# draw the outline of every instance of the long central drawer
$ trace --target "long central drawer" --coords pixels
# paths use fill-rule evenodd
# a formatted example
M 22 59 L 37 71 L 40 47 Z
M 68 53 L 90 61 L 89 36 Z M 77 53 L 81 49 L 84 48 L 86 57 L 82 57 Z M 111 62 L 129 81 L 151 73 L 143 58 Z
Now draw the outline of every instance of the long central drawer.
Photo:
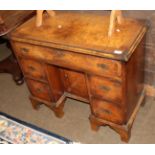
M 17 56 L 23 56 L 30 57 L 35 59 L 39 59 L 45 61 L 50 64 L 56 65 L 61 67 L 65 67 L 71 69 L 77 70 L 78 71 L 82 71 L 86 73 L 92 73 L 98 75 L 104 76 L 107 77 L 111 77 L 120 80 L 121 78 L 120 79 L 122 72 L 122 66 L 120 62 L 113 60 L 102 58 L 101 58 L 94 56 L 86 55 L 68 51 L 59 50 L 45 47 L 32 45 L 25 43 L 19 43 L 15 42 L 14 45 L 14 46 L 16 53 Z

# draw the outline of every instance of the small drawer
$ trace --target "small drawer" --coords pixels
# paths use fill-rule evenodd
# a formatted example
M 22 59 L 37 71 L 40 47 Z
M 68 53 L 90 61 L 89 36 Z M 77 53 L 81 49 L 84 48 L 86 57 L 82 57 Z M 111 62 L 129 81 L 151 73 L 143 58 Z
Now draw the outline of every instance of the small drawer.
M 97 117 L 103 119 L 114 123 L 121 124 L 125 123 L 125 118 L 126 120 L 125 116 L 124 109 L 112 103 L 101 100 L 96 99 L 92 99 L 91 103 L 92 109 L 93 114 Z
M 101 75 L 106 77 L 110 77 L 114 79 L 118 79 L 121 80 L 122 70 L 122 65 L 119 61 L 113 60 L 108 59 L 80 53 L 76 52 L 67 51 L 59 49 L 50 48 L 22 43 L 14 42 L 13 46 L 17 56 L 24 56 L 43 60 L 51 64 L 70 69 L 73 69 L 77 71 L 82 71 L 86 73 L 92 73 L 96 75 Z
M 121 104 L 122 100 L 122 86 L 121 82 L 116 81 L 112 81 L 108 79 L 98 76 L 88 76 L 90 90 L 91 96 L 93 96 L 100 99 L 106 99 L 104 100 L 115 102 Z
M 31 77 L 36 79 L 37 80 L 47 81 L 46 75 L 44 69 L 43 65 L 40 63 L 36 61 L 28 59 L 21 58 L 19 61 L 20 61 L 20 64 L 24 73 L 24 75 L 31 78 Z
M 49 86 L 43 83 L 38 82 L 33 80 L 27 79 L 26 80 L 26 81 L 30 90 L 30 91 L 33 96 L 43 100 L 50 101 L 48 102 L 52 101 L 51 94 L 50 95 L 50 90 Z
M 13 47 L 16 54 L 16 56 L 21 57 L 35 58 L 38 59 L 44 59 L 44 54 L 42 54 L 46 51 L 41 49 L 44 49 L 41 47 L 40 49 L 38 46 L 25 43 L 13 42 L 12 43 Z

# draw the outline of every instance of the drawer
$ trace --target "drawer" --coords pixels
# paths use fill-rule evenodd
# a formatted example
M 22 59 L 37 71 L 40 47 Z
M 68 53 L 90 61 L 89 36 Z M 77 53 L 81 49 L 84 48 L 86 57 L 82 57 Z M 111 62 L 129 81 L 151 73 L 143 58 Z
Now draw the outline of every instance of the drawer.
M 105 99 L 105 100 L 113 102 L 118 103 L 121 105 L 122 99 L 123 98 L 122 95 L 122 86 L 121 82 L 116 81 L 112 81 L 108 79 L 98 76 L 88 76 L 90 90 L 91 96 L 93 96 L 100 99 Z
M 39 46 L 22 43 L 17 43 L 17 42 L 13 44 L 14 50 L 15 48 L 16 55 L 20 56 L 24 56 L 31 57 L 37 59 L 41 59 L 51 64 L 52 64 L 63 67 L 76 70 L 78 71 L 82 71 L 86 73 L 91 73 L 104 76 L 106 77 L 110 77 L 118 79 L 120 79 L 122 72 L 122 65 L 119 61 L 103 58 L 98 57 L 89 55 L 82 54 L 78 53 L 50 48 Z
M 31 93 L 33 96 L 43 100 L 50 101 L 48 102 L 52 101 L 50 90 L 49 86 L 46 84 L 35 81 L 34 80 L 26 79 L 26 81 Z
M 114 123 L 121 124 L 125 123 L 126 117 L 125 118 L 125 114 L 124 111 L 126 110 L 112 103 L 101 100 L 96 99 L 92 99 L 91 103 L 92 109 L 93 114 L 97 117 L 101 119 L 103 119 Z
M 35 78 L 37 80 L 47 81 L 46 75 L 44 69 L 43 65 L 40 63 L 36 61 L 28 59 L 21 58 L 19 61 L 25 76 Z

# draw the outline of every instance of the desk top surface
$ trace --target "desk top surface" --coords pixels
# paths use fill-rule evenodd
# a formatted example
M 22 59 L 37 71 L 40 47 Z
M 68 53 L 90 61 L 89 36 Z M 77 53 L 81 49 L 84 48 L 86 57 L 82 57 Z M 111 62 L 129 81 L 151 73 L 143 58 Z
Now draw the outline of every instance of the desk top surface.
M 12 34 L 12 40 L 15 40 L 40 45 L 46 46 L 68 50 L 76 52 L 88 54 L 109 58 L 114 59 L 127 61 L 130 57 L 140 41 L 144 35 L 146 31 L 146 27 L 145 27 L 143 22 L 132 19 L 124 19 L 123 25 L 116 25 L 115 31 L 111 37 L 108 37 L 109 20 L 109 16 L 103 16 L 99 14 L 85 12 L 81 13 L 75 12 L 65 12 L 57 11 L 55 17 L 49 17 L 44 13 L 43 24 L 41 27 L 36 27 L 35 22 L 36 18 L 34 17 L 25 23 L 15 30 Z

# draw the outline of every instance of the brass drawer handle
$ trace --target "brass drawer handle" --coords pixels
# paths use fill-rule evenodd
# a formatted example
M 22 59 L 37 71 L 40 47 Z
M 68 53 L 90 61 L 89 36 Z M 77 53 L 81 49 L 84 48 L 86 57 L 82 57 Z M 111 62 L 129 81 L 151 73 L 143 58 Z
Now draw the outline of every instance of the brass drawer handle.
M 39 88 L 37 88 L 36 91 L 38 93 L 42 93 L 43 91 L 43 89 Z
M 97 64 L 98 67 L 105 70 L 106 69 L 108 69 L 108 66 L 105 64 Z
M 106 86 L 103 85 L 99 87 L 101 90 L 109 92 L 107 91 L 110 91 L 110 88 Z
M 55 50 L 56 56 L 63 57 L 65 55 L 63 51 Z
M 32 66 L 27 67 L 32 71 L 33 71 L 37 70 Z
M 28 53 L 30 51 L 26 48 L 21 48 L 21 51 L 25 53 Z
M 100 111 L 101 113 L 105 113 L 111 115 L 113 113 L 109 110 L 105 109 L 101 109 Z

